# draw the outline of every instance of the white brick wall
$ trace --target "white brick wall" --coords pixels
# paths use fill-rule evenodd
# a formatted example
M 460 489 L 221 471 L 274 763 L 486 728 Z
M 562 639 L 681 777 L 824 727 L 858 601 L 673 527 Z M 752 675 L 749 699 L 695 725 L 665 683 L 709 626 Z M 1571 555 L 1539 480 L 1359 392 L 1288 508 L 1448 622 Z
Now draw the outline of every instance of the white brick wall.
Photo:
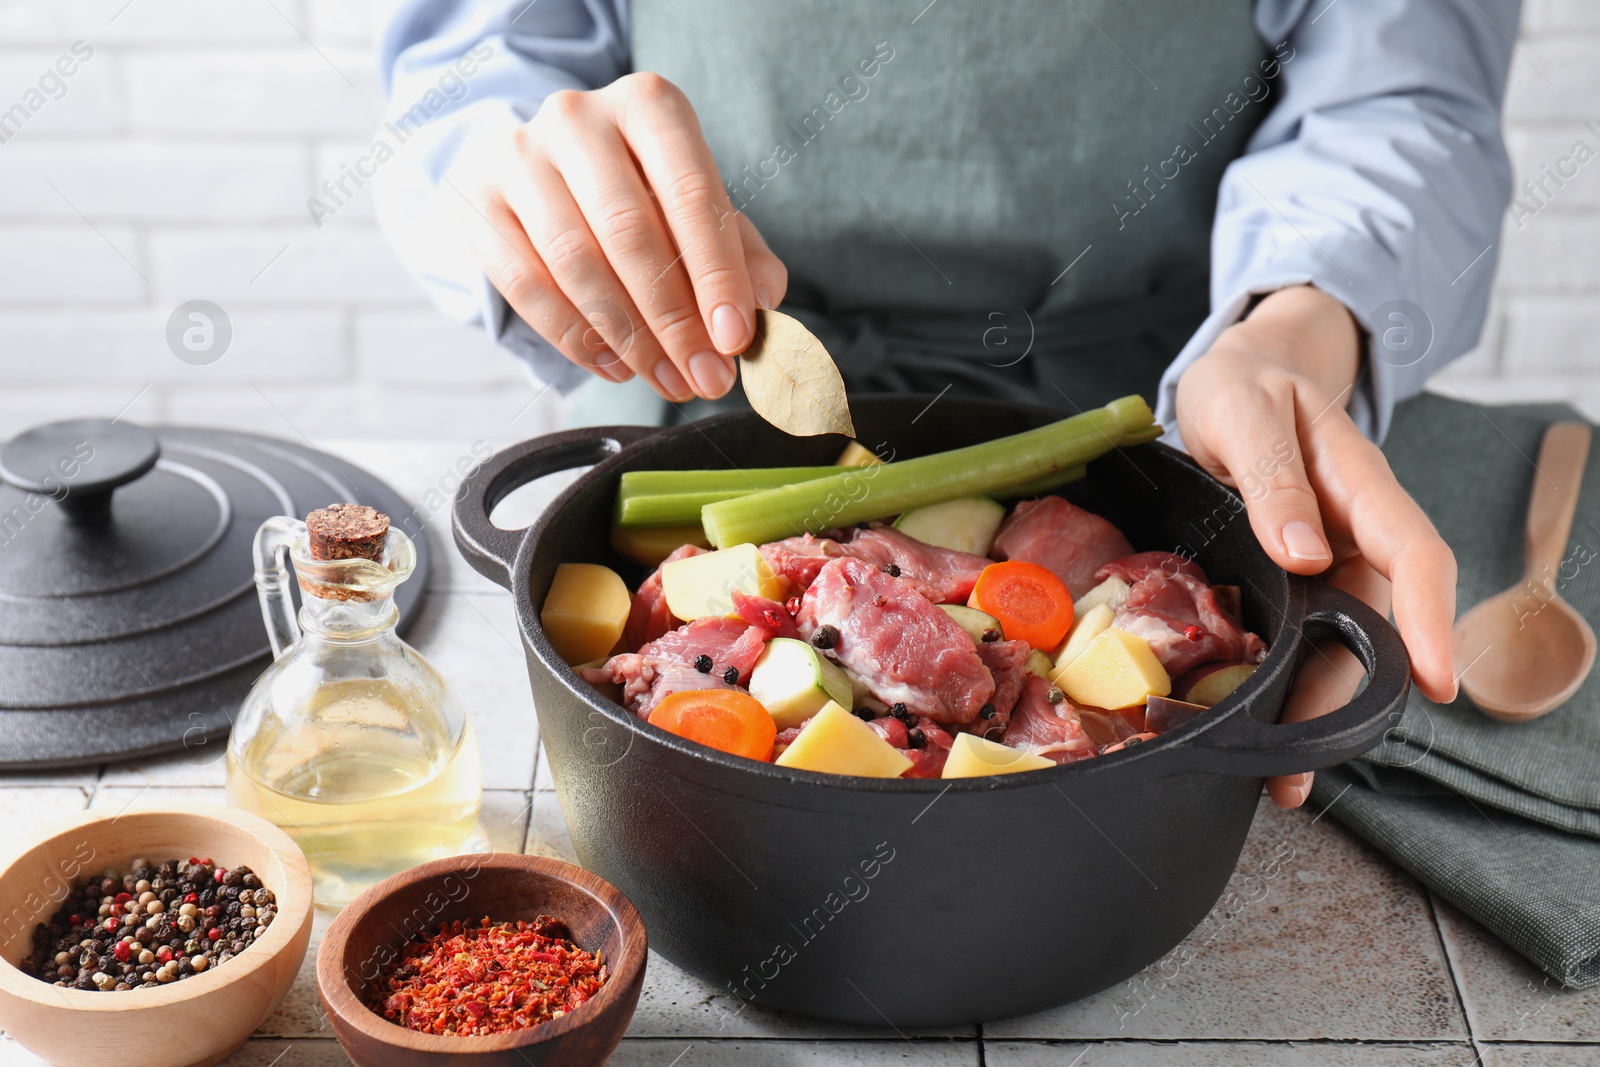
M 305 208 L 317 185 L 367 145 L 382 107 L 371 44 L 374 0 L 0 0 L 0 113 L 18 99 L 79 40 L 94 49 L 66 82 L 66 93 L 39 109 L 0 151 L 0 440 L 34 423 L 89 413 L 133 418 L 236 426 L 285 436 L 402 435 L 508 439 L 552 428 L 556 398 L 537 394 L 513 361 L 482 337 L 439 316 L 421 298 L 376 230 L 365 189 L 319 231 Z M 209 366 L 177 361 L 165 344 L 166 321 L 177 304 L 207 298 L 226 309 L 235 332 L 229 352 Z
M 1487 403 L 1569 399 L 1590 417 L 1600 419 L 1600 159 L 1592 159 L 1540 204 L 1518 189 L 1517 195 L 1538 212 L 1520 220 L 1509 213 L 1503 225 L 1495 302 L 1479 351 L 1442 372 L 1433 383 L 1434 390 Z M 1524 0 L 1522 30 L 1513 62 L 1506 111 L 1507 136 L 1517 183 L 1538 179 L 1570 153 L 1578 139 L 1600 150 L 1600 134 L 1584 126 L 1591 121 L 1600 129 L 1600 4 L 1592 0 Z
M 291 436 L 419 435 L 506 439 L 551 428 L 556 407 L 477 332 L 456 326 L 430 310 L 404 275 L 374 227 L 369 193 L 364 189 L 320 231 L 311 224 L 304 200 L 366 145 L 381 108 L 371 46 L 372 0 L 0 0 L 0 111 L 11 106 L 79 40 L 95 50 L 66 80 L 66 95 L 47 102 L 0 151 L 0 440 L 33 423 L 88 413 L 228 425 Z M 1484 400 L 1572 397 L 1600 417 L 1600 160 L 1587 166 L 1534 218 L 1505 226 L 1497 297 L 1481 349 L 1448 371 L 1435 387 Z M 1518 180 L 1566 155 L 1588 119 L 1600 120 L 1600 1 L 1527 0 L 1507 116 Z M 198 297 L 224 305 L 235 327 L 232 348 L 219 362 L 198 368 L 178 361 L 165 347 L 164 326 L 174 306 Z

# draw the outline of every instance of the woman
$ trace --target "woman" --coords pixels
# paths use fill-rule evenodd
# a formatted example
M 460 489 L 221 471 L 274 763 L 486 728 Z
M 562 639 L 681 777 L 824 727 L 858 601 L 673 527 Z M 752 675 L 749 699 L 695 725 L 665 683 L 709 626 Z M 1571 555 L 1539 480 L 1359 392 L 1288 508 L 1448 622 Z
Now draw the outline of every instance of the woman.
M 1395 403 L 1476 342 L 1493 273 L 1495 239 L 1511 182 L 1497 123 L 1519 6 L 1514 0 L 1223 0 L 1033 3 L 678 0 L 406 0 L 383 42 L 394 132 L 416 142 L 381 177 L 379 212 L 400 254 L 449 314 L 482 322 L 540 377 L 567 391 L 595 376 L 617 384 L 636 378 L 686 410 L 729 393 L 758 308 L 783 305 L 823 338 L 853 389 L 957 389 L 1082 409 L 1128 391 L 1154 395 L 1171 440 L 1245 495 L 1252 529 L 1275 562 L 1298 574 L 1320 573 L 1394 615 L 1422 693 L 1451 701 L 1455 560 L 1377 450 Z M 1315 715 L 1343 701 L 1360 675 L 1348 653 L 1334 648 L 1304 668 L 1288 717 Z M 1280 805 L 1304 802 L 1310 774 L 1268 784 Z

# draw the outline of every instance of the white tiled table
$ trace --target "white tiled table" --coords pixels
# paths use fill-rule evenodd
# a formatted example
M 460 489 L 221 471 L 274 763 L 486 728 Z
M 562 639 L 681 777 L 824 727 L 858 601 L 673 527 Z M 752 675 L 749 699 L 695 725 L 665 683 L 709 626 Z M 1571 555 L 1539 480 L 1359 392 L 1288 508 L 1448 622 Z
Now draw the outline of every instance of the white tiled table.
M 1234 912 L 1216 912 L 1191 939 L 1188 962 L 1159 964 L 1127 984 L 1073 1005 L 1031 1017 L 925 1035 L 817 1022 L 751 1008 L 652 955 L 643 996 L 614 1067 L 732 1067 L 746 1064 L 977 1067 L 1228 1067 L 1287 1063 L 1325 1067 L 1576 1067 L 1600 1064 L 1600 990 L 1578 995 L 1554 990 L 1542 975 L 1332 821 L 1306 812 L 1284 813 L 1263 801 L 1241 862 L 1237 896 L 1258 898 Z M 436 555 L 429 600 L 410 638 L 439 666 L 466 699 L 482 744 L 486 784 L 483 824 L 494 848 L 574 858 L 550 779 L 541 770 L 537 727 L 508 594 L 469 571 L 450 543 L 446 511 L 429 526 Z M 222 801 L 219 753 L 200 753 L 82 771 L 0 777 L 0 834 L 26 832 L 42 820 L 85 807 L 134 808 L 189 798 Z M 228 1064 L 243 1067 L 319 1067 L 347 1063 L 322 1015 L 314 983 L 314 955 L 328 916 L 319 916 L 311 950 L 288 1000 Z M 469 449 L 458 443 L 323 442 L 329 452 L 363 465 L 415 501 L 432 489 L 452 489 L 447 473 Z M 537 487 L 505 505 L 526 517 L 560 486 Z M 38 1067 L 39 1061 L 9 1041 L 2 1041 L 0 1067 Z M 1252 875 L 1285 854 L 1292 856 L 1262 888 Z

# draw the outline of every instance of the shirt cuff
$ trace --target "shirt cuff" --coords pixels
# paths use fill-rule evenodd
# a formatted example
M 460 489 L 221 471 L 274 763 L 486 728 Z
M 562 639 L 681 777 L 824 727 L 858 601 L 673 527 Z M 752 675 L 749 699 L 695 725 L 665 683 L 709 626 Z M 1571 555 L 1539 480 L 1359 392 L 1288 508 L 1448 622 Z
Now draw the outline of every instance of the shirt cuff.
M 566 395 L 593 376 L 574 364 L 515 313 L 489 280 L 461 236 L 461 213 L 473 210 L 464 196 L 484 167 L 483 152 L 499 138 L 507 138 L 525 120 L 509 100 L 483 100 L 424 128 L 414 136 L 421 144 L 404 146 L 404 151 L 416 152 L 421 165 L 392 169 L 377 186 L 379 222 L 402 261 L 410 268 L 420 285 L 447 316 L 465 324 L 481 324 L 493 340 L 524 364 L 534 379 Z

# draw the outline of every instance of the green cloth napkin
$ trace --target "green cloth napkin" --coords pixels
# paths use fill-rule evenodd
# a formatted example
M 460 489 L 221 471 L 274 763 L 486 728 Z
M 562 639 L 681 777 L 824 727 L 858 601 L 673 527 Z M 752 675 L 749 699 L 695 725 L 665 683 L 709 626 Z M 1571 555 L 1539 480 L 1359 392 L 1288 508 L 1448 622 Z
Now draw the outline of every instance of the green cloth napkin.
M 1593 674 L 1565 705 L 1530 723 L 1510 725 L 1483 716 L 1463 696 L 1450 705 L 1437 705 L 1413 690 L 1401 723 L 1363 759 L 1318 774 L 1311 799 L 1551 975 L 1574 989 L 1600 984 L 1600 676 Z M 1455 553 L 1459 568 L 1457 603 L 1462 611 L 1521 579 L 1524 523 L 1543 431 L 1552 421 L 1581 420 L 1568 406 L 1487 407 L 1427 394 L 1399 406 L 1384 450 L 1401 483 L 1413 494 Z M 1600 631 L 1600 459 L 1591 454 L 1557 590 Z

